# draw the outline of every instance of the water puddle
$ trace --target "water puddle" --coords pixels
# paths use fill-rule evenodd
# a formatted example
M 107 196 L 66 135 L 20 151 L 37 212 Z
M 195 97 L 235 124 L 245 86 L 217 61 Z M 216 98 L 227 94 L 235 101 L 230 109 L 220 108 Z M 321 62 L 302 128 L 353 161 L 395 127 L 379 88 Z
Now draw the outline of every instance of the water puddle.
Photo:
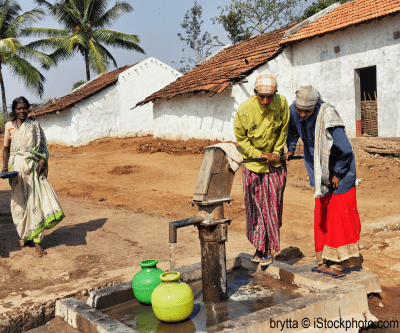
M 207 304 L 202 301 L 202 284 L 200 280 L 189 283 L 194 293 L 195 302 L 193 311 L 189 318 L 182 322 L 178 323 L 165 323 L 158 320 L 153 313 L 151 306 L 142 305 L 136 300 L 135 300 L 102 310 L 102 312 L 132 328 L 141 333 L 164 333 L 169 332 L 190 333 L 203 330 L 214 325 L 246 315 L 287 301 L 292 299 L 299 298 L 311 292 L 308 290 L 279 281 L 264 275 L 252 273 L 242 268 L 227 273 L 229 299 L 227 302 L 215 304 Z

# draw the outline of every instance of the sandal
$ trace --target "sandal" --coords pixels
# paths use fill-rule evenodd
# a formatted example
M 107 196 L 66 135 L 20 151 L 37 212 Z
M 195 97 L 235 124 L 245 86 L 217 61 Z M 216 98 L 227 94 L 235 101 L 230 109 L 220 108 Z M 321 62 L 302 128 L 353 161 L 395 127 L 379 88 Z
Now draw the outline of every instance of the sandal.
M 333 277 L 334 278 L 338 278 L 346 276 L 346 274 L 344 274 L 342 268 L 340 266 L 336 265 L 330 265 L 329 269 L 330 268 L 332 268 L 338 272 L 341 272 L 339 273 L 338 274 L 327 270 L 321 270 L 321 273 L 324 273 L 329 275 Z
M 256 251 L 255 253 L 251 260 L 252 261 L 256 263 L 260 263 L 260 262 L 262 258 L 262 256 L 258 254 L 257 253 Z
M 262 257 L 262 260 L 260 262 L 260 266 L 268 266 L 273 263 L 273 258 L 273 257 L 274 256 L 270 255 L 266 257 Z M 268 259 L 272 259 L 270 262 L 262 262 L 265 260 L 270 260 Z
M 322 273 L 322 271 L 329 268 L 329 267 L 324 264 L 322 264 L 316 267 L 314 267 L 310 270 L 313 272 Z M 326 268 L 319 269 L 319 267 L 320 267 L 323 266 Z

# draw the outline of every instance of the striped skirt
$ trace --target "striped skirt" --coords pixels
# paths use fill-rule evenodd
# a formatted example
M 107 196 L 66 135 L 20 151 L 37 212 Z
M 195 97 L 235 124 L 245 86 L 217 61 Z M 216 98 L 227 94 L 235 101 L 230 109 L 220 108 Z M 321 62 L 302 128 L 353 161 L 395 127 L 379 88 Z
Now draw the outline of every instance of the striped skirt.
M 243 186 L 246 215 L 247 237 L 257 250 L 264 252 L 268 249 L 280 251 L 279 236 L 279 229 L 282 224 L 283 196 L 287 175 L 286 168 L 282 166 L 276 168 L 271 165 L 269 173 L 257 173 L 249 170 L 243 165 Z

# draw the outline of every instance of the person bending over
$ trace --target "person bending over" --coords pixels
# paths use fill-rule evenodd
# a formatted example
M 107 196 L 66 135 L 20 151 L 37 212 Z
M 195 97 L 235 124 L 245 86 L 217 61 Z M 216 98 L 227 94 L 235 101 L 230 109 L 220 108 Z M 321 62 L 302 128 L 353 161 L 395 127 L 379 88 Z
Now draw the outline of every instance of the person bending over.
M 338 277 L 343 276 L 342 271 L 353 262 L 358 262 L 359 256 L 358 245 L 361 228 L 360 220 L 357 208 L 355 183 L 356 177 L 355 157 L 349 140 L 345 132 L 344 124 L 335 108 L 331 105 L 322 101 L 317 90 L 311 86 L 303 86 L 296 93 L 296 100 L 290 107 L 290 113 L 289 130 L 287 142 L 288 150 L 286 154 L 288 159 L 294 154 L 299 136 L 302 140 L 304 145 L 304 163 L 309 176 L 311 186 L 315 187 L 314 235 L 316 256 L 318 266 L 312 270 L 329 276 Z
M 263 266 L 267 266 L 272 263 L 273 259 L 271 250 L 280 251 L 280 237 L 279 230 L 282 223 L 282 213 L 283 195 L 286 182 L 286 168 L 280 161 L 288 131 L 289 109 L 286 99 L 277 93 L 277 85 L 276 78 L 271 75 L 264 74 L 257 77 L 254 89 L 255 95 L 240 105 L 235 116 L 234 125 L 234 130 L 237 142 L 241 148 L 241 154 L 243 158 L 254 158 L 265 157 L 268 162 L 253 162 L 243 164 L 243 187 L 246 215 L 246 236 L 256 249 L 252 260 Z

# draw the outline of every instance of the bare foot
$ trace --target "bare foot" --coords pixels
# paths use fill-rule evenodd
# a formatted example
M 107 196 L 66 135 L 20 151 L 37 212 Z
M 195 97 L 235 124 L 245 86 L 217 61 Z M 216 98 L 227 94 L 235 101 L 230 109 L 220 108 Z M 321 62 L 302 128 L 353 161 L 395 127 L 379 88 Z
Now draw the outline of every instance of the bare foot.
M 32 245 L 32 241 L 30 240 L 26 241 L 22 240 L 19 240 L 19 243 L 20 247 L 31 247 Z
M 42 247 L 39 243 L 35 243 L 35 248 L 39 256 L 41 257 L 45 255 L 47 255 L 47 253 Z

